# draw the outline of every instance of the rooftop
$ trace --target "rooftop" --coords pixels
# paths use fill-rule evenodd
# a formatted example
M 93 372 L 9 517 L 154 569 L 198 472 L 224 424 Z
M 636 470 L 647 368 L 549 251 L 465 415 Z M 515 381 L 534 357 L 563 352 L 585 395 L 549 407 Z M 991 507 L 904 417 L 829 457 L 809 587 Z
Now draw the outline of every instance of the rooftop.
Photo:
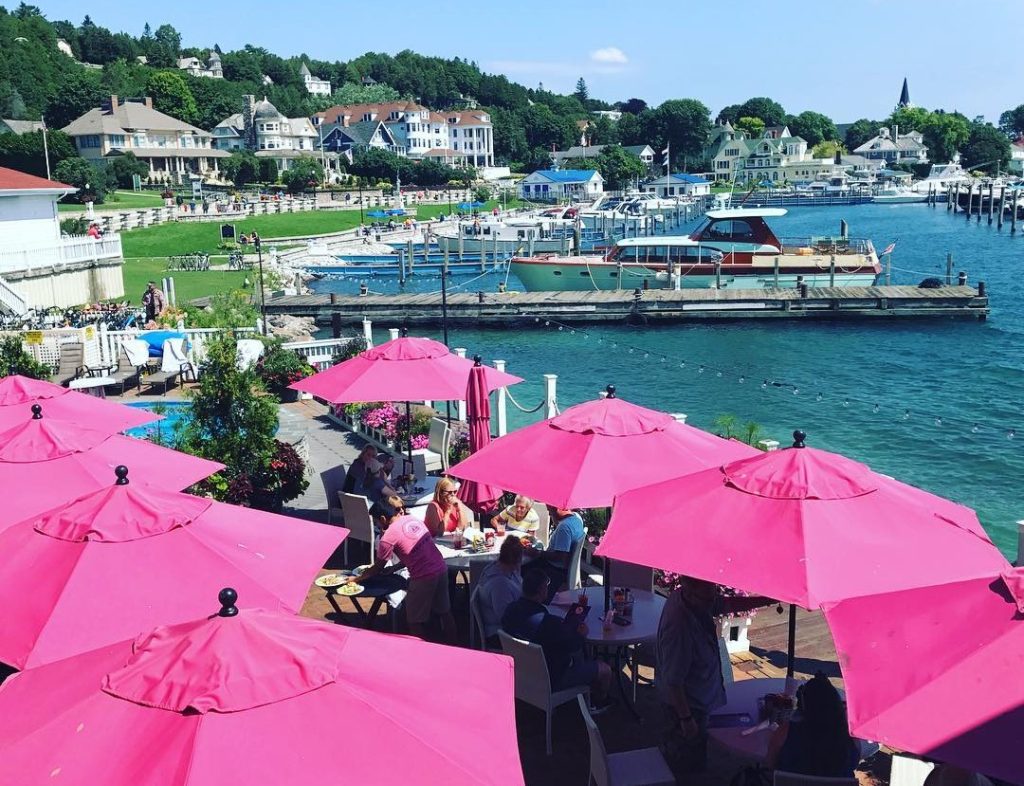
M 57 192 L 64 193 L 78 190 L 74 187 L 60 182 L 47 179 L 9 168 L 0 167 L 0 192 L 8 191 L 12 192 L 33 191 L 42 193 L 47 192 Z

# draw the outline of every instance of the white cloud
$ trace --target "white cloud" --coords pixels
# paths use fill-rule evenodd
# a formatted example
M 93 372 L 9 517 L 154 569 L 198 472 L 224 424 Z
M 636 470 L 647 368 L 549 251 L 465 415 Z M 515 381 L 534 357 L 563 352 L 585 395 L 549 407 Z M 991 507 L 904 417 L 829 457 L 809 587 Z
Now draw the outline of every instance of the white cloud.
M 625 53 L 617 47 L 611 46 L 598 49 L 590 53 L 590 60 L 595 63 L 603 65 L 624 65 L 628 64 L 629 60 Z

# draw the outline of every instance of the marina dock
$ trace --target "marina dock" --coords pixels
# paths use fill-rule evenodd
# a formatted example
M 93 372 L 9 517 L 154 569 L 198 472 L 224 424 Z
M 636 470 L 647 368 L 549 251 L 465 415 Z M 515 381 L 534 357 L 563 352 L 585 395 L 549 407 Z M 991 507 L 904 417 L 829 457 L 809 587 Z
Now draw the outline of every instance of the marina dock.
M 486 292 L 449 294 L 446 301 L 447 320 L 450 325 L 489 327 L 525 327 L 545 319 L 568 324 L 607 323 L 640 324 L 648 323 L 759 318 L 833 320 L 914 318 L 966 318 L 984 320 L 989 312 L 989 302 L 983 281 L 977 286 L 947 285 L 932 289 L 913 286 L 880 286 L 849 288 L 807 287 L 784 289 L 660 289 L 581 292 Z M 442 298 L 440 294 L 409 294 L 389 295 L 346 295 L 334 294 L 279 296 L 266 301 L 266 313 L 312 317 L 321 325 L 358 325 L 363 319 L 422 326 L 442 323 Z

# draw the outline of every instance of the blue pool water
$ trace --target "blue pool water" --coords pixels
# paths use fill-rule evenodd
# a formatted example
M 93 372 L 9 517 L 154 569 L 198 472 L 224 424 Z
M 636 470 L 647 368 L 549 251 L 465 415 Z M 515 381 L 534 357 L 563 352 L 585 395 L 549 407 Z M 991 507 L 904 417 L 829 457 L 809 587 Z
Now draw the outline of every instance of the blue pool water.
M 172 439 L 178 428 L 187 421 L 190 415 L 191 407 L 190 402 L 175 402 L 134 402 L 126 405 L 136 408 L 152 411 L 156 410 L 161 412 L 163 419 L 128 430 L 124 433 L 130 436 L 144 439 L 159 434 L 166 439 Z
M 840 219 L 848 220 L 852 237 L 870 237 L 878 250 L 896 240 L 894 283 L 917 283 L 926 276 L 944 276 L 947 251 L 954 254 L 954 271 L 966 270 L 972 283 L 982 278 L 988 285 L 993 312 L 987 322 L 932 320 L 826 323 L 760 320 L 653 327 L 598 327 L 587 331 L 537 324 L 535 330 L 451 330 L 449 344 L 508 361 L 508 370 L 527 380 L 511 390 L 523 406 L 535 406 L 543 396 L 542 373 L 558 373 L 558 401 L 563 408 L 593 397 L 608 383 L 617 384 L 621 396 L 640 404 L 689 415 L 691 424 L 710 429 L 718 415 L 732 413 L 740 424 L 755 420 L 768 435 L 787 445 L 794 427 L 808 431 L 810 444 L 846 454 L 880 471 L 974 507 L 993 538 L 1009 555 L 1015 547 L 1015 521 L 1024 518 L 1024 231 L 1010 232 L 923 205 L 867 205 L 861 206 L 796 208 L 771 224 L 780 236 L 837 235 Z M 471 282 L 453 281 L 471 291 L 492 289 L 506 276 L 492 274 Z M 434 291 L 440 287 L 436 275 L 410 279 L 404 291 Z M 314 281 L 317 291 L 356 291 L 359 281 Z M 510 408 L 510 426 L 521 425 L 538 418 Z M 398 282 L 374 279 L 369 288 L 397 292 Z M 386 325 L 379 325 L 378 340 L 386 340 Z M 762 388 L 763 380 L 782 383 Z M 519 288 L 513 276 L 508 288 Z

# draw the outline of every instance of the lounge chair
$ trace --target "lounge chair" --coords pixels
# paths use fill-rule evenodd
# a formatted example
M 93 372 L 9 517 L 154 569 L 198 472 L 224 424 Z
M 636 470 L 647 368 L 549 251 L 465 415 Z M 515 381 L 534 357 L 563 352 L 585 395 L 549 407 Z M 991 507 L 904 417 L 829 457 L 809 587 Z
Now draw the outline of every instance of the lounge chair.
M 245 371 L 253 367 L 262 355 L 264 351 L 264 346 L 263 342 L 257 339 L 239 339 L 236 344 L 237 352 L 236 362 L 238 370 Z
M 68 342 L 60 345 L 59 350 L 59 359 L 58 368 L 53 378 L 54 383 L 67 387 L 70 381 L 86 375 L 89 371 L 84 361 L 85 346 L 80 342 Z
M 183 347 L 184 339 L 177 338 L 165 340 L 163 346 L 163 356 L 160 370 L 147 376 L 146 381 L 147 385 L 151 387 L 163 384 L 163 396 L 167 393 L 169 389 L 177 380 L 179 376 L 186 375 L 191 370 L 194 379 L 195 371 L 185 355 Z
M 148 344 L 140 340 L 127 340 L 122 342 L 118 356 L 117 366 L 106 375 L 115 381 L 107 387 L 119 387 L 119 394 L 123 396 L 128 386 L 141 384 L 141 374 L 148 362 Z

